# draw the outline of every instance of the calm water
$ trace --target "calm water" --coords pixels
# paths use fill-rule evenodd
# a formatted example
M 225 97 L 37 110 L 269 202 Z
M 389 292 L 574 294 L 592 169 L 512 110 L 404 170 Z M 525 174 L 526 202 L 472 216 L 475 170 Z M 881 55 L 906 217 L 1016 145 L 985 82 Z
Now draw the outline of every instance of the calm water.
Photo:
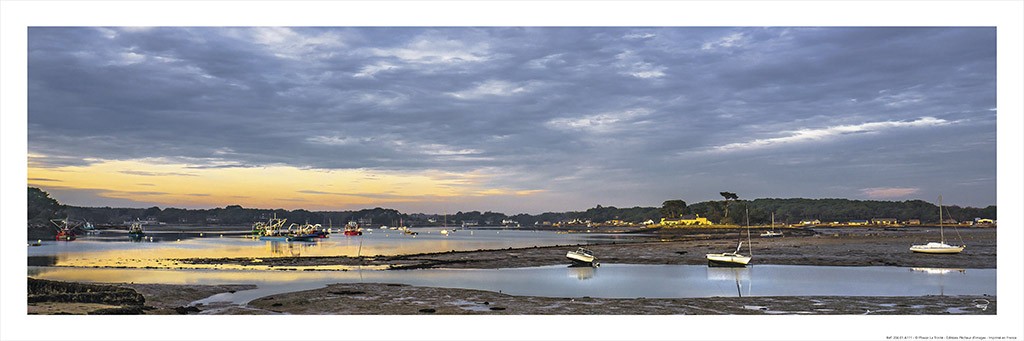
M 97 234 L 85 235 L 74 241 L 61 241 L 43 240 L 41 246 L 28 248 L 28 255 L 32 261 L 30 265 L 89 266 L 152 266 L 163 267 L 168 264 L 157 260 L 185 258 L 312 256 L 374 256 L 485 249 L 516 248 L 538 246 L 569 245 L 634 240 L 638 235 L 587 233 L 560 233 L 549 231 L 492 228 L 460 229 L 445 236 L 440 233 L 441 228 L 413 228 L 419 235 L 411 236 L 395 230 L 368 230 L 361 236 L 348 237 L 340 234 L 310 242 L 286 242 L 262 241 L 237 235 L 245 229 L 230 230 L 188 229 L 165 228 L 165 230 L 147 230 L 147 238 L 132 242 L 124 231 L 104 231 Z
M 899 296 L 996 294 L 996 269 L 946 269 L 887 267 L 843 267 L 821 266 L 759 265 L 746 268 L 713 268 L 697 265 L 643 265 L 605 264 L 598 268 L 573 268 L 562 265 L 526 268 L 477 270 L 471 269 L 431 269 L 407 271 L 262 271 L 226 270 L 167 270 L 49 267 L 29 267 L 29 276 L 50 280 L 109 282 L 113 279 L 122 282 L 175 284 L 256 284 L 258 289 L 216 295 L 200 302 L 226 301 L 240 304 L 272 294 L 321 288 L 331 283 L 397 283 L 422 286 L 475 289 L 518 295 L 555 297 L 652 298 L 668 298 L 734 296 Z

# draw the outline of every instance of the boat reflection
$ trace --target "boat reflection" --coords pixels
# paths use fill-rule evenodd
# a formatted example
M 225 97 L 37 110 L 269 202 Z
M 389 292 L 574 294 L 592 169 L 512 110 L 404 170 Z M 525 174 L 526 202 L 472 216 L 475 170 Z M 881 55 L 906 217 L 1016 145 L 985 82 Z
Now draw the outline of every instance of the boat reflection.
M 706 267 L 706 276 L 709 281 L 735 281 L 738 297 L 743 297 L 742 292 L 742 286 L 741 281 L 747 281 L 747 294 L 749 297 L 752 285 L 750 275 L 751 269 L 744 267 Z
M 294 241 L 290 242 L 286 241 L 265 241 L 266 249 L 273 255 L 300 256 L 304 252 L 320 246 L 316 241 Z
M 931 275 L 943 275 L 952 273 L 957 272 L 962 274 L 966 274 L 966 269 L 958 268 L 911 268 L 911 271 L 918 272 L 922 272 Z
M 591 266 L 567 266 L 568 272 L 568 278 L 576 278 L 579 280 L 586 280 L 590 279 L 594 277 L 596 273 L 596 268 Z

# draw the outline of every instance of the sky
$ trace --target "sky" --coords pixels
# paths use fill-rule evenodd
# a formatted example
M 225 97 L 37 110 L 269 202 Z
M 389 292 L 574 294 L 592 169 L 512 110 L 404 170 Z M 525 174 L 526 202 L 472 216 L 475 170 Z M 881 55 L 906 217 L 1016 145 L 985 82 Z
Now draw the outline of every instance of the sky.
M 720 191 L 736 192 L 741 199 L 796 197 L 936 201 L 941 194 L 946 204 L 980 207 L 996 204 L 996 29 L 985 27 L 32 27 L 28 28 L 28 184 L 45 190 L 62 203 L 84 206 L 209 208 L 237 204 L 246 207 L 327 210 L 385 207 L 407 212 L 497 211 L 507 214 L 581 210 L 596 206 L 660 206 L 664 200 L 681 199 L 689 203 L 721 199 Z

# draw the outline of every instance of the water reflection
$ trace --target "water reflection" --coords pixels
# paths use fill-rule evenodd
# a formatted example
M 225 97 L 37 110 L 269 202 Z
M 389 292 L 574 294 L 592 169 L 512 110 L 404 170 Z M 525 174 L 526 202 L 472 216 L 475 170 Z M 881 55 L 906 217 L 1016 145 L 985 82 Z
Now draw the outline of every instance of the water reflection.
M 567 268 L 563 265 L 541 267 L 479 270 L 463 269 L 429 269 L 409 271 L 284 271 L 119 269 L 107 268 L 29 267 L 29 276 L 45 279 L 70 281 L 181 284 L 256 284 L 260 289 L 225 295 L 220 299 L 240 303 L 272 293 L 314 289 L 332 283 L 396 283 L 423 286 L 485 290 L 515 295 L 555 297 L 664 298 L 734 296 L 917 296 L 941 294 L 946 295 L 996 295 L 995 269 L 970 269 L 952 276 L 938 276 L 901 267 L 851 267 L 760 265 L 744 269 L 712 268 L 694 265 L 640 265 L 606 264 L 599 268 Z
M 966 269 L 954 268 L 921 268 L 911 268 L 911 271 L 920 272 L 926 273 L 932 275 L 943 275 L 950 274 L 955 272 L 963 274 L 966 274 Z
M 270 254 L 277 256 L 292 256 L 294 257 L 301 256 L 303 252 L 319 246 L 318 241 L 293 242 L 277 241 L 262 241 L 265 243 L 266 249 L 270 251 Z
M 944 279 L 948 276 L 965 275 L 967 274 L 966 269 L 954 268 L 919 268 L 910 268 L 911 272 L 918 272 L 926 274 L 933 277 L 933 283 L 937 277 L 939 288 L 938 295 L 945 295 L 946 280 Z
M 249 258 L 295 256 L 378 256 L 486 249 L 496 249 L 579 244 L 617 240 L 621 241 L 642 238 L 637 236 L 590 234 L 560 234 L 550 231 L 514 230 L 489 230 L 470 231 L 461 230 L 443 237 L 436 228 L 412 228 L 419 231 L 419 235 L 409 235 L 389 230 L 350 237 L 338 234 L 311 242 L 284 242 L 262 241 L 235 235 L 229 235 L 227 231 L 187 231 L 177 230 L 165 231 L 150 229 L 145 236 L 130 242 L 125 231 L 104 231 L 98 235 L 83 236 L 74 243 L 60 243 L 53 241 L 42 241 L 40 245 L 28 248 L 28 256 L 56 256 L 58 266 L 101 267 L 114 266 L 133 267 L 160 266 L 160 260 L 187 258 Z
M 751 296 L 751 288 L 752 288 L 750 275 L 751 269 L 746 267 L 705 267 L 706 270 L 706 278 L 710 281 L 726 281 L 735 282 L 737 297 L 743 297 L 742 289 L 743 285 L 741 282 L 746 282 L 747 292 L 747 296 Z
M 584 267 L 574 266 L 568 266 L 568 274 L 570 278 L 575 278 L 579 280 L 586 280 L 590 279 L 594 277 L 596 272 L 596 268 L 589 266 Z

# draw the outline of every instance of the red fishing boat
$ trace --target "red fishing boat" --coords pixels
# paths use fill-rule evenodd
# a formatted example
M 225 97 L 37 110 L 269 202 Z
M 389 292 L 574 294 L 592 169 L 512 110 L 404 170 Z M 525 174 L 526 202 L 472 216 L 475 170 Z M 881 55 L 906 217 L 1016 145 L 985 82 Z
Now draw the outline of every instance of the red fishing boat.
M 354 222 L 355 221 L 350 221 L 345 227 L 343 233 L 346 236 L 357 236 L 362 235 L 362 230 L 361 232 L 358 223 Z
M 68 218 L 63 219 L 51 219 L 50 221 L 56 226 L 57 232 L 56 236 L 56 240 L 71 241 L 76 239 L 77 237 L 74 231 L 75 226 L 71 224 Z

